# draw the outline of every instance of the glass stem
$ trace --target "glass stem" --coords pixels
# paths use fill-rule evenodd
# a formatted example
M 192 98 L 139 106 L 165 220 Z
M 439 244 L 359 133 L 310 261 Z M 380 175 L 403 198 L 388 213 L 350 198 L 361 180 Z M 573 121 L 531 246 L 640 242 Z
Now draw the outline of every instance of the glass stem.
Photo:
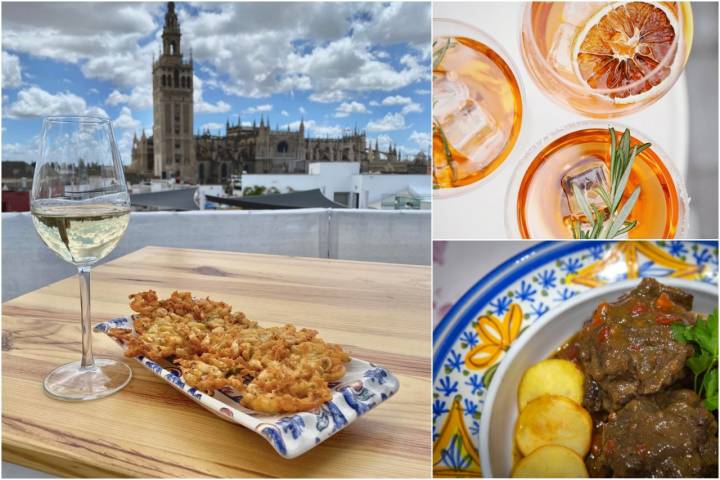
M 94 361 L 92 349 L 91 311 L 90 290 L 90 274 L 91 270 L 90 266 L 82 266 L 78 268 L 78 275 L 80 283 L 81 305 L 82 344 L 82 352 L 81 369 L 89 369 L 94 367 Z

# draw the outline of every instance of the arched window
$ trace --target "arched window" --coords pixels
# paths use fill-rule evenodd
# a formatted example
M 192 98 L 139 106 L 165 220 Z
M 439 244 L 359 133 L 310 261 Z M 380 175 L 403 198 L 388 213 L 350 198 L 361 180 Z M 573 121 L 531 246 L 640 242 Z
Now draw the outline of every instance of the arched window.
M 166 85 L 166 76 L 164 75 L 162 75 L 161 79 L 161 83 L 164 88 Z
M 181 79 L 181 87 L 184 88 L 186 87 L 186 77 L 183 76 Z
M 176 45 L 174 41 L 171 41 L 170 44 L 170 53 L 171 55 L 175 55 L 176 53 Z
M 280 153 L 287 153 L 288 151 L 288 144 L 285 140 L 281 141 L 277 144 L 277 152 Z
M 224 181 L 227 179 L 228 173 L 227 164 L 223 163 L 221 169 L 221 180 Z
M 189 77 L 188 78 L 188 88 L 192 88 L 192 76 L 191 76 Z
M 177 88 L 179 87 L 179 72 L 180 71 L 176 70 L 174 72 L 174 87 Z

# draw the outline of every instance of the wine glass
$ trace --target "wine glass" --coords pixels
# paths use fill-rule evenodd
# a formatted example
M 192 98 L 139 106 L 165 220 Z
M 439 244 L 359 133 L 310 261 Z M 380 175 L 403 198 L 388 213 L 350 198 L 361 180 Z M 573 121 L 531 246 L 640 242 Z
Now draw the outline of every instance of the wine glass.
M 31 200 L 31 210 L 34 227 L 45 244 L 61 258 L 77 267 L 80 284 L 82 339 L 82 360 L 59 366 L 46 376 L 43 383 L 45 391 L 54 398 L 65 400 L 92 400 L 112 394 L 123 388 L 130 380 L 132 371 L 125 363 L 109 359 L 94 359 L 92 351 L 90 300 L 90 273 L 92 265 L 106 256 L 114 249 L 126 230 L 130 216 L 130 200 L 126 185 L 120 156 L 116 145 L 110 119 L 91 116 L 49 117 L 43 121 L 40 158 L 35 167 Z

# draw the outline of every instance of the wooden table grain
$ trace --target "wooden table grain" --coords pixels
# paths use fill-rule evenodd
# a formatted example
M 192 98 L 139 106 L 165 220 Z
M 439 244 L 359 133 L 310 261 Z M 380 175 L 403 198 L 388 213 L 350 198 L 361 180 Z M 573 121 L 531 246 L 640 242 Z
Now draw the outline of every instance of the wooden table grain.
M 105 399 L 78 403 L 55 401 L 42 393 L 41 378 L 59 364 L 79 359 L 80 339 L 78 283 L 74 276 L 4 303 L 2 315 L 2 447 L 4 460 L 62 476 L 123 477 L 429 477 L 431 460 L 430 307 L 430 267 L 166 248 L 148 247 L 94 269 L 92 285 L 93 324 L 129 313 L 127 295 L 151 287 L 164 296 L 177 289 L 225 301 L 264 325 L 291 323 L 319 330 L 324 339 L 345 345 L 353 355 L 385 366 L 398 376 L 401 387 L 396 395 L 313 450 L 293 460 L 282 459 L 258 434 L 220 419 L 189 400 L 133 360 L 126 359 L 133 370 L 133 379 L 123 391 Z M 102 334 L 94 334 L 94 349 L 97 356 L 123 358 L 119 347 Z

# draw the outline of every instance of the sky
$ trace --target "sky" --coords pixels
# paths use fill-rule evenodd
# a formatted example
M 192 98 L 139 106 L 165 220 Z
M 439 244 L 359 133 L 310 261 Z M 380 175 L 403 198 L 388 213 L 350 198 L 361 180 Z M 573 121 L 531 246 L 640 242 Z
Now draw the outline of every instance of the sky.
M 269 117 L 272 127 L 295 128 L 304 117 L 307 137 L 336 137 L 357 127 L 383 147 L 393 142 L 405 157 L 428 150 L 430 137 L 430 4 L 413 2 L 389 3 L 255 3 L 249 2 L 227 3 L 175 3 L 182 32 L 181 46 L 184 56 L 194 55 L 194 129 L 224 134 L 226 121 L 248 123 Z M 3 2 L 2 15 L 2 160 L 35 160 L 43 116 L 97 114 L 111 117 L 123 161 L 129 164 L 133 133 L 152 132 L 152 102 L 151 63 L 158 54 L 166 3 L 118 3 Z

